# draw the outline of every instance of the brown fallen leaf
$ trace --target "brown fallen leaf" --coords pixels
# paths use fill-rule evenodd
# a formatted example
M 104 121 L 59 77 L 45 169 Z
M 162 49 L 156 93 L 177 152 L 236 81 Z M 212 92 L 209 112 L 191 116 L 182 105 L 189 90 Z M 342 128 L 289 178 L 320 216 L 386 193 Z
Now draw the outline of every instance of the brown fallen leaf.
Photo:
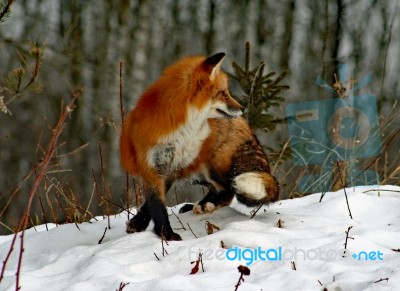
M 206 221 L 205 227 L 208 235 L 213 234 L 215 229 L 216 231 L 217 229 L 217 231 L 221 229 L 216 225 L 211 223 L 212 222 Z

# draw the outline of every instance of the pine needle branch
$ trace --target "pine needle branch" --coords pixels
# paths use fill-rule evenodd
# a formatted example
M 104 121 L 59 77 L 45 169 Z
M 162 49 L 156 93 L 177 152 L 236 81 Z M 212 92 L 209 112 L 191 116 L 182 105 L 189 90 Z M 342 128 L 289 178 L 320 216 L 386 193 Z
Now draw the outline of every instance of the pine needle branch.
M 0 3 L 0 22 L 4 21 L 9 15 L 11 10 L 11 6 L 15 0 L 6 0 L 5 3 Z
M 264 75 L 265 62 L 261 61 L 258 66 L 253 69 L 250 68 L 250 44 L 247 42 L 245 46 L 245 63 L 243 68 L 235 62 L 232 63 L 234 73 L 230 76 L 238 82 L 244 94 L 243 96 L 235 98 L 246 108 L 245 116 L 251 128 L 256 129 L 261 129 L 265 131 L 274 131 L 278 123 L 276 123 L 283 119 L 270 111 L 270 107 L 280 107 L 285 98 L 279 95 L 282 91 L 287 90 L 289 86 L 280 84 L 281 82 L 286 76 L 288 72 L 286 71 L 276 77 L 276 72 L 269 72 Z

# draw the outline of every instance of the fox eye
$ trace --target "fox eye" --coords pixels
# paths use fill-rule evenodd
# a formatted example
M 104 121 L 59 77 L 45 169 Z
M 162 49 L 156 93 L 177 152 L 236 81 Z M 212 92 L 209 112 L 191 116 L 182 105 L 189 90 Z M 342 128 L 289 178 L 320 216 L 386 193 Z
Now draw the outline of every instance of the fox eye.
M 226 90 L 221 90 L 221 92 L 220 90 L 218 94 L 220 94 L 224 97 L 227 97 Z

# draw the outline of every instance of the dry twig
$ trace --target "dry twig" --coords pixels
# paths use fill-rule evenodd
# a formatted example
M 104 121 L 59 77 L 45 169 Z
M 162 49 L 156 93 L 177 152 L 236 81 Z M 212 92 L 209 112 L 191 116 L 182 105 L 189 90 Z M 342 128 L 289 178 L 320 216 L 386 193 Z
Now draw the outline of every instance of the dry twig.
M 103 240 L 105 237 L 105 235 L 107 231 L 107 227 L 106 227 L 103 234 L 101 238 L 98 242 L 98 244 L 101 244 Z
M 190 230 L 194 236 L 196 239 L 197 237 L 191 228 L 188 222 L 187 224 Z
M 350 228 L 351 230 L 353 226 L 349 226 L 351 227 L 348 227 L 347 231 L 345 231 L 346 235 L 346 239 L 345 241 L 344 248 L 343 257 L 345 257 L 345 253 L 346 253 L 348 238 L 349 239 L 355 240 L 354 239 L 353 237 L 349 237 Z
M 171 211 L 175 217 L 176 217 L 178 221 L 181 225 L 183 227 L 179 228 L 177 229 L 182 229 L 186 231 L 186 229 L 183 224 L 179 217 L 175 214 L 175 213 L 171 208 Z
M 2 270 L 0 276 L 0 282 L 2 281 L 7 263 L 13 250 L 18 232 L 20 232 L 20 250 L 18 259 L 18 263 L 16 275 L 16 291 L 20 289 L 19 282 L 20 284 L 20 274 L 22 263 L 22 258 L 24 250 L 24 239 L 25 231 L 28 225 L 30 212 L 33 200 L 41 182 L 45 175 L 50 162 L 52 159 L 57 148 L 58 139 L 64 127 L 67 118 L 76 106 L 75 103 L 76 99 L 80 96 L 83 90 L 81 89 L 72 94 L 70 103 L 65 107 L 56 125 L 53 130 L 53 135 L 45 153 L 42 163 L 35 165 L 34 167 L 37 174 L 34 182 L 28 196 L 28 202 L 17 229 L 11 242 L 11 245 L 3 264 Z

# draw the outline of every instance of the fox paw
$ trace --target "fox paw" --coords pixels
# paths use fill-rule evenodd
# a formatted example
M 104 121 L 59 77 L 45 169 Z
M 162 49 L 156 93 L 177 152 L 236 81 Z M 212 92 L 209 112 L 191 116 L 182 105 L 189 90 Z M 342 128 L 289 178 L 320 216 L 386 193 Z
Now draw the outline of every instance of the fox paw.
M 133 223 L 131 222 L 133 221 L 128 221 L 126 224 L 126 231 L 127 233 L 131 233 L 140 232 L 144 230 Z
M 140 232 L 144 231 L 147 227 L 149 223 L 150 219 L 145 219 L 147 218 L 140 217 L 140 215 L 135 215 L 131 220 L 127 221 L 126 226 L 126 232 L 129 233 L 133 233 Z
M 198 202 L 194 205 L 193 210 L 193 212 L 197 214 L 209 213 L 214 211 L 216 208 L 216 207 L 213 203 L 209 202 L 204 203 L 206 204 L 201 204 Z
M 169 232 L 171 233 L 164 234 L 161 236 L 159 237 L 163 238 L 168 241 L 181 241 L 182 239 L 180 235 L 174 232 Z
M 182 239 L 180 235 L 174 232 L 170 226 L 163 225 L 161 226 L 155 226 L 154 228 L 154 232 L 162 239 L 168 241 L 181 241 Z

